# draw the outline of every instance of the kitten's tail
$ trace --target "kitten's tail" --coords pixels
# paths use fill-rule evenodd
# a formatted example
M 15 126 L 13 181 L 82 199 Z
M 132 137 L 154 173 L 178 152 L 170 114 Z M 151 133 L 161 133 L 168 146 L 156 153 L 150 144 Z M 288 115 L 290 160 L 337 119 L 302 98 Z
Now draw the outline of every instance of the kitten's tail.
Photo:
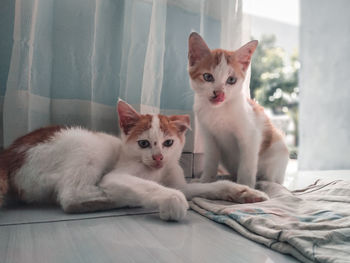
M 7 194 L 9 189 L 8 176 L 7 170 L 3 169 L 0 165 L 0 206 L 1 208 L 4 202 L 4 199 L 6 195 Z

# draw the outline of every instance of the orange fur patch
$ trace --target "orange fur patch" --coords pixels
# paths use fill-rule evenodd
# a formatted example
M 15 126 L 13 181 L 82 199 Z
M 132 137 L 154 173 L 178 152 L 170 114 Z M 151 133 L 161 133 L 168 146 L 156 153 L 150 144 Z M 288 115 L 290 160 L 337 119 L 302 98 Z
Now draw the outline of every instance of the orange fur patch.
M 6 194 L 8 191 L 8 179 L 7 172 L 3 170 L 0 170 L 0 208 L 3 204 L 3 199 Z
M 160 128 L 162 132 L 166 135 L 176 135 L 178 132 L 178 130 L 175 124 L 171 122 L 170 118 L 166 116 L 158 114 L 160 115 L 158 115 L 160 122 Z
M 184 132 L 189 126 L 190 119 L 188 115 L 177 115 L 167 116 L 159 114 L 158 116 L 159 120 L 160 130 L 166 135 L 173 135 L 178 136 L 181 141 L 184 139 Z M 132 140 L 136 138 L 144 132 L 148 130 L 152 127 L 152 121 L 153 115 L 140 115 L 140 118 L 133 126 L 130 131 L 130 135 L 128 136 L 127 141 Z
M 264 122 L 263 140 L 260 147 L 259 155 L 263 154 L 274 142 L 284 139 L 283 138 L 282 132 L 275 127 L 264 111 L 264 108 L 255 101 L 251 99 L 247 99 L 253 110 L 255 114 L 263 116 Z
M 136 138 L 144 132 L 148 130 L 152 127 L 152 115 L 146 114 L 148 115 L 140 115 L 140 118 L 134 125 L 130 130 L 130 134 L 127 139 L 127 142 Z
M 187 128 L 187 125 L 189 126 L 189 116 L 187 115 L 174 115 L 170 116 L 158 115 L 160 122 L 160 128 L 166 136 L 167 135 L 176 135 L 182 142 L 184 139 L 184 132 Z M 181 125 L 180 123 L 186 124 L 186 125 Z
M 18 169 L 22 166 L 25 161 L 26 156 L 26 152 L 31 148 L 40 143 L 42 143 L 48 140 L 56 133 L 65 128 L 60 126 L 50 126 L 52 127 L 41 128 L 21 137 L 16 140 L 6 149 L 0 153 L 0 199 L 11 189 L 16 195 L 20 197 L 21 193 L 21 189 L 18 189 L 14 182 L 14 176 Z
M 235 53 L 235 51 L 228 51 L 221 49 L 214 49 L 216 50 L 211 50 L 211 53 L 203 58 L 197 63 L 193 66 L 189 68 L 189 74 L 192 79 L 197 80 L 201 82 L 206 82 L 203 78 L 203 74 L 209 72 L 213 69 L 220 64 L 223 54 L 227 62 L 227 64 L 231 66 L 234 70 L 234 71 L 239 77 L 244 78 L 245 74 L 240 63 L 238 62 L 237 57 Z

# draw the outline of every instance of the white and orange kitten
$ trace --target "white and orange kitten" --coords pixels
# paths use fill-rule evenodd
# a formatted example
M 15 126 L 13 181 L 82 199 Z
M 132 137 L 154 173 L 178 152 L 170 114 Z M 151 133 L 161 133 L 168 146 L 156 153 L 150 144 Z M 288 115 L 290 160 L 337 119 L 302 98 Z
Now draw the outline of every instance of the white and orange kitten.
M 263 108 L 254 101 L 246 97 L 242 85 L 253 53 L 257 47 L 258 41 L 251 41 L 235 51 L 228 51 L 220 49 L 210 50 L 200 35 L 194 32 L 189 37 L 189 54 L 188 52 L 190 82 L 192 88 L 195 92 L 194 111 L 204 138 L 204 170 L 200 182 L 211 182 L 215 180 L 220 162 L 239 183 L 255 188 L 256 178 L 279 183 L 283 183 L 285 170 L 289 159 L 288 151 L 281 134 L 272 124 L 264 112 Z
M 17 139 L 10 147 L 0 154 L 0 205 L 5 194 L 13 195 L 26 203 L 35 203 L 49 202 L 58 203 L 66 213 L 85 212 L 122 207 L 135 207 L 158 208 L 162 219 L 167 220 L 179 220 L 184 217 L 188 208 L 187 199 L 197 196 L 213 199 L 219 199 L 243 202 L 263 201 L 268 198 L 264 193 L 227 181 L 205 184 L 187 184 L 184 178 L 183 170 L 178 164 L 185 141 L 185 132 L 190 126 L 189 116 L 183 115 L 166 116 L 162 115 L 141 115 L 125 102 L 119 101 L 117 107 L 122 134 L 120 139 L 104 133 L 94 132 L 79 128 L 70 128 L 57 126 L 44 128 L 37 130 Z

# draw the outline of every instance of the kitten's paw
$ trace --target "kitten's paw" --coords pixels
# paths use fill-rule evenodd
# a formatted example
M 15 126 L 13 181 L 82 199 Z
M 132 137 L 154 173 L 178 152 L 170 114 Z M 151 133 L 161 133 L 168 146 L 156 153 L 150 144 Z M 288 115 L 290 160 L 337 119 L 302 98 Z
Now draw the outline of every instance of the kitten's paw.
M 228 181 L 218 181 L 214 183 L 216 186 L 217 191 L 219 191 L 219 198 L 223 200 L 234 202 L 244 203 L 261 202 L 269 199 L 269 198 L 265 193 L 258 190 L 256 190 L 247 186 L 235 183 Z
M 102 196 L 94 198 L 93 198 L 86 200 L 81 201 L 73 200 L 69 201 L 71 202 L 67 202 L 61 203 L 62 209 L 67 213 L 79 213 L 92 212 L 105 209 L 113 208 L 112 203 L 106 197 Z
M 238 201 L 241 203 L 249 203 L 260 202 L 265 201 L 269 199 L 268 195 L 263 192 L 246 186 L 242 186 L 243 188 L 241 191 L 240 189 Z
M 159 204 L 159 208 L 160 218 L 163 220 L 171 220 L 178 221 L 182 220 L 185 216 L 189 207 L 188 203 L 183 193 L 177 190 L 172 190 L 171 193 L 167 194 L 167 196 L 163 198 Z

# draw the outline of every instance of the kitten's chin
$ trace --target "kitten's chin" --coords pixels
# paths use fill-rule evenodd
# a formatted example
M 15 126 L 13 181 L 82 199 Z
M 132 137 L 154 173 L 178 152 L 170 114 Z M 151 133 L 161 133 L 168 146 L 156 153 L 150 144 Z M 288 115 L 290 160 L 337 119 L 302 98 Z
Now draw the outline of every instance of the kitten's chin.
M 163 163 L 156 163 L 152 165 L 151 164 L 151 168 L 155 169 L 156 170 L 161 169 L 163 167 Z
M 153 163 L 146 164 L 145 162 L 145 167 L 146 165 L 149 169 L 154 170 L 158 170 L 164 167 L 164 163 L 155 162 Z
M 212 106 L 217 107 L 221 105 L 225 102 L 225 99 L 218 100 L 212 99 L 214 98 L 209 98 L 209 101 Z
M 210 100 L 210 104 L 215 107 L 218 107 L 222 105 L 224 101 L 216 102 L 214 102 Z

